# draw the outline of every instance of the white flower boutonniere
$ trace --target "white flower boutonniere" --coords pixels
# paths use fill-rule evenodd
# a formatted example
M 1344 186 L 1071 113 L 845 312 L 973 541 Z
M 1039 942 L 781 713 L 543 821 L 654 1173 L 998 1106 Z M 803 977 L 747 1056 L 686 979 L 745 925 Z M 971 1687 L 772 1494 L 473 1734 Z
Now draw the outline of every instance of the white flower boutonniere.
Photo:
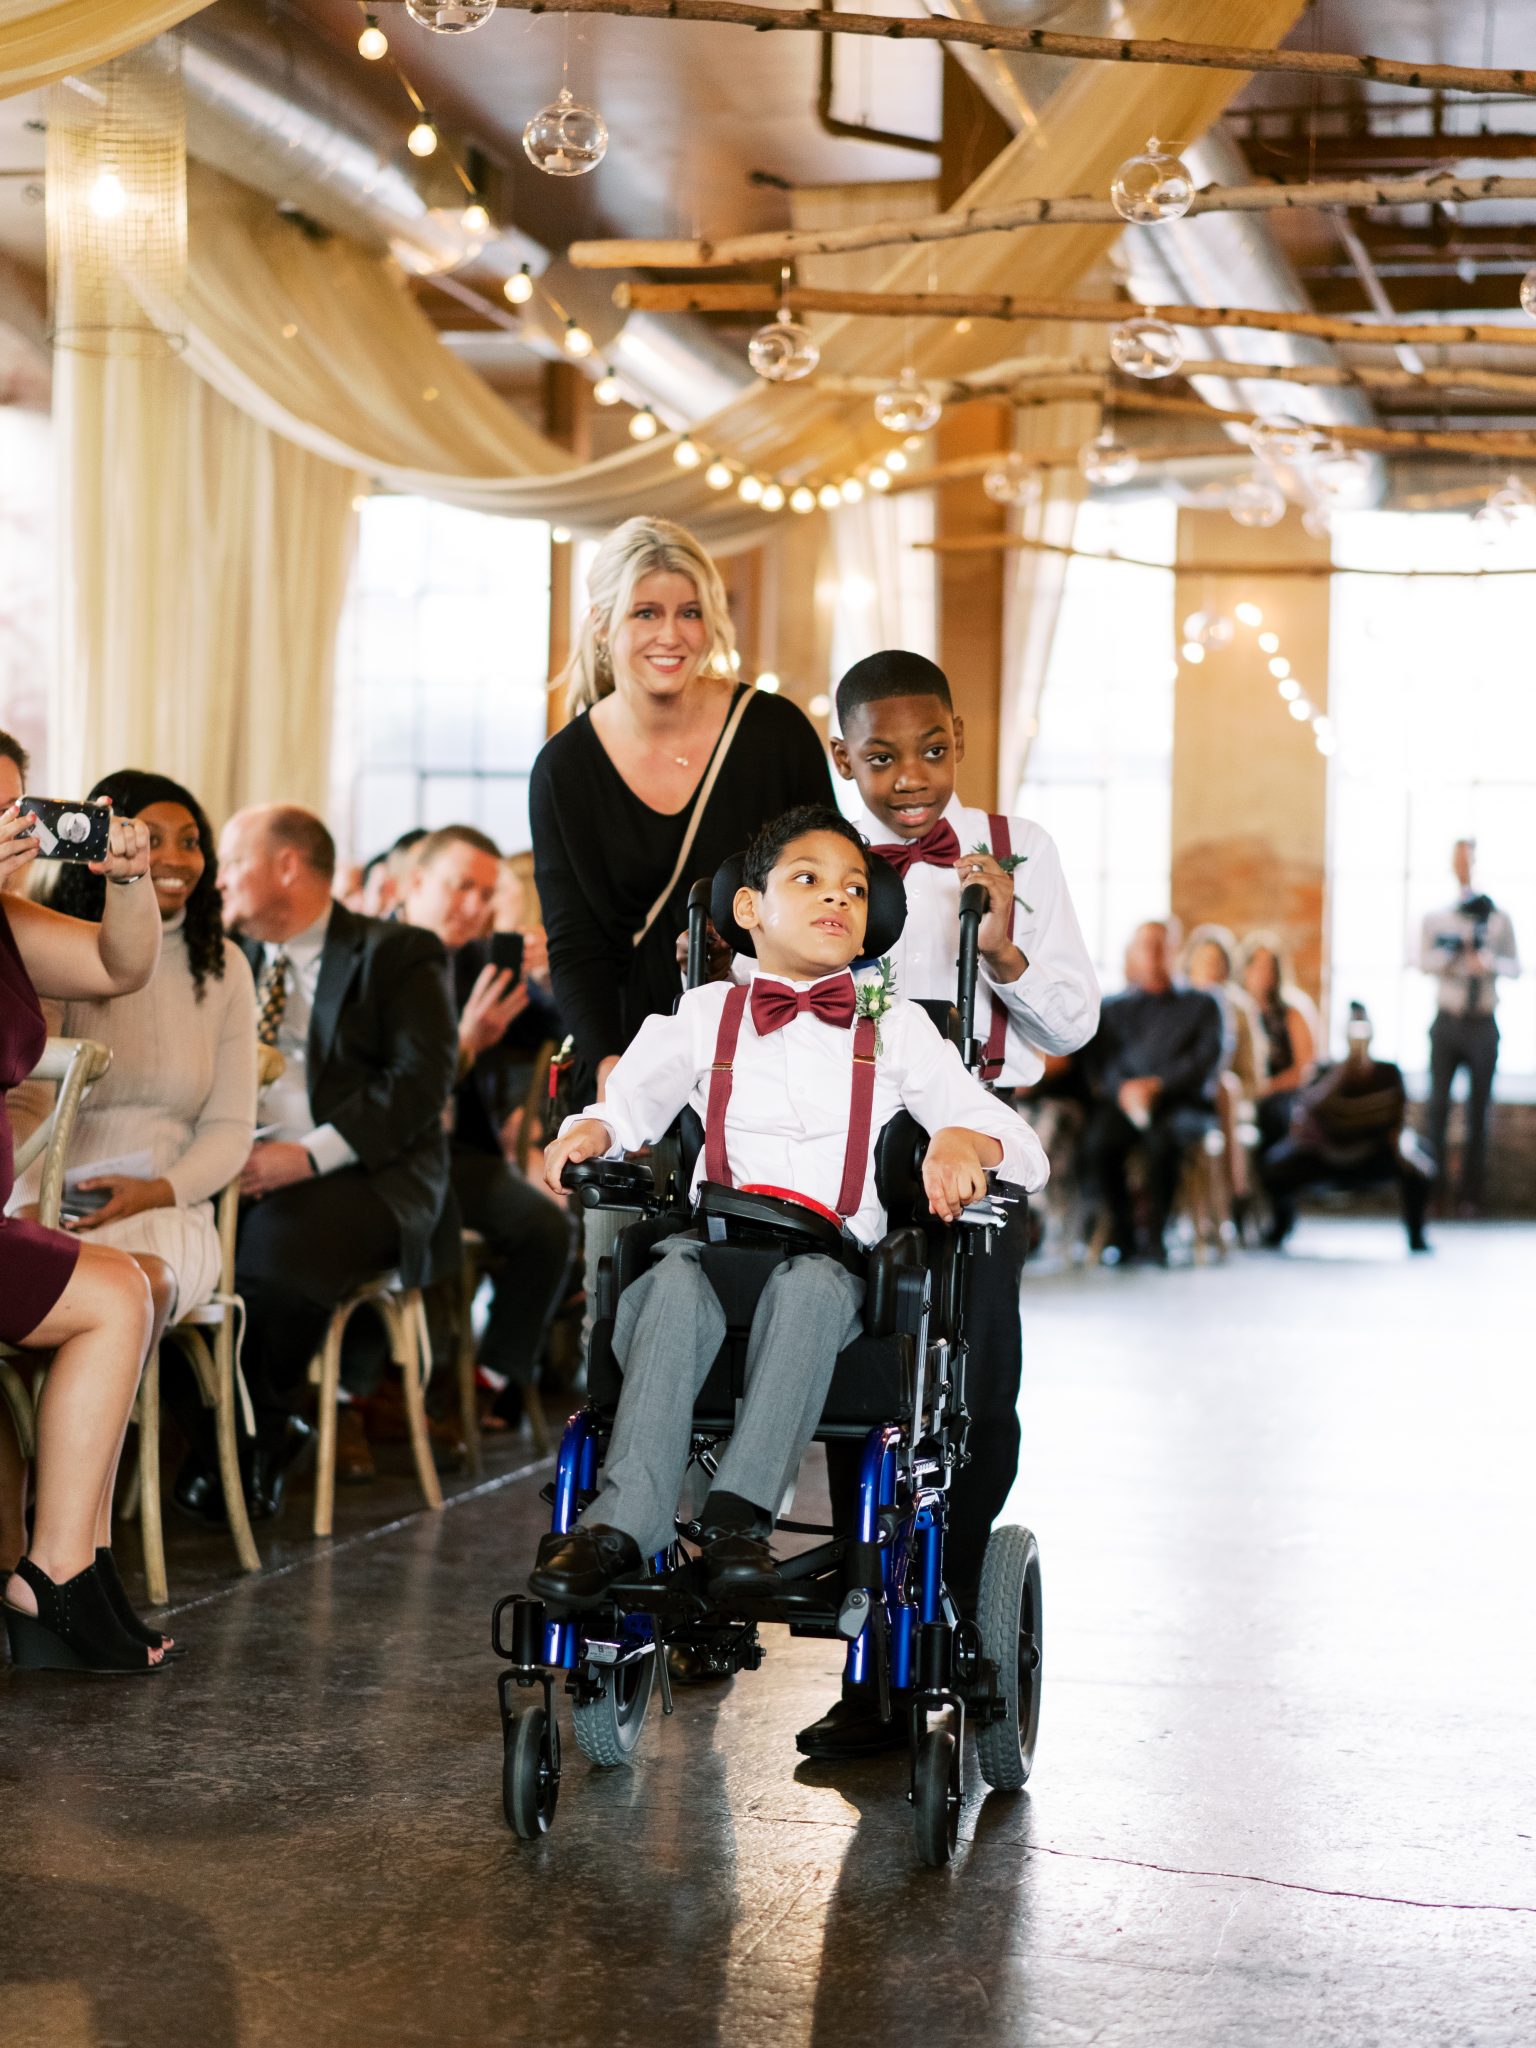
M 888 955 L 881 958 L 873 974 L 856 985 L 856 1018 L 875 1023 L 875 1051 L 877 1058 L 881 1052 L 880 1021 L 892 1008 L 896 1000 L 895 989 L 896 976 L 892 958 Z

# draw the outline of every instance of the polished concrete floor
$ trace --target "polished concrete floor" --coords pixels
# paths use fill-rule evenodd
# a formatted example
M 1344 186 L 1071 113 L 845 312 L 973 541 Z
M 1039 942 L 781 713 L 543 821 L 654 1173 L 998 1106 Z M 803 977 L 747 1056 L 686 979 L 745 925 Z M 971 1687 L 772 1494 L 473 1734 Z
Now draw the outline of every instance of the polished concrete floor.
M 1536 2043 L 1536 1351 L 1531 1338 L 1536 1228 L 1443 1229 L 1433 1259 L 1409 1262 L 1391 1224 L 1307 1222 L 1284 1259 L 1248 1255 L 1218 1269 L 1056 1276 L 1029 1282 L 1025 1457 L 1017 1507 L 1041 1536 L 1047 1610 L 1045 1711 L 1035 1779 L 1027 1795 L 969 1800 L 957 1860 L 943 1873 L 915 1866 L 900 1765 L 796 1769 L 792 1732 L 833 1696 L 836 1655 L 773 1635 L 765 1668 L 723 1689 L 680 1694 L 677 1717 L 651 1726 L 632 1772 L 595 1774 L 570 1745 L 555 1833 L 523 1845 L 503 1825 L 488 1606 L 527 1569 L 546 1470 L 504 1444 L 495 1476 L 426 1517 L 403 1477 L 346 1494 L 334 1543 L 305 1541 L 299 1498 L 262 1578 L 236 1583 L 211 1540 L 172 1535 L 175 1625 L 194 1653 L 166 1677 L 125 1683 L 0 1675 L 0 2041 L 7 2048 L 266 2048 L 529 2042 L 766 2048 L 969 2043 L 1193 2048 L 1452 2047 Z

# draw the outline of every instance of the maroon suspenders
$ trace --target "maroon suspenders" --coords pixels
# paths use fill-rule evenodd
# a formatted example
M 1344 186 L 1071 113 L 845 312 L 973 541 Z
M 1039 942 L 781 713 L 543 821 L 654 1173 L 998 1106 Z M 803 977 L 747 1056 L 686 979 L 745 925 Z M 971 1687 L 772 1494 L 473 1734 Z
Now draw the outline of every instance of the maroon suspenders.
M 989 995 L 991 1011 L 991 1024 L 979 1070 L 982 1080 L 995 1081 L 1003 1068 L 1008 1025 L 1008 1012 L 996 993 Z M 992 854 L 1000 862 L 1005 862 L 1012 854 L 1011 837 L 1008 817 L 998 814 L 988 814 L 988 825 Z

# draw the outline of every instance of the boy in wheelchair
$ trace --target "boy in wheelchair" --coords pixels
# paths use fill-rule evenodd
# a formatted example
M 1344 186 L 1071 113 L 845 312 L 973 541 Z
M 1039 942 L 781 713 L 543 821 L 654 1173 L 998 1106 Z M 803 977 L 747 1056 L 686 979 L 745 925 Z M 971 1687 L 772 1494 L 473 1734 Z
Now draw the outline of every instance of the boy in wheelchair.
M 673 1017 L 650 1017 L 610 1077 L 604 1101 L 566 1125 L 546 1156 L 551 1188 L 576 1164 L 620 1157 L 660 1139 L 689 1106 L 704 1119 L 705 1141 L 692 1186 L 695 1194 L 717 1188 L 779 1198 L 821 1220 L 823 1250 L 792 1250 L 771 1272 L 753 1313 L 741 1409 L 698 1519 L 708 1595 L 723 1602 L 772 1596 L 779 1582 L 768 1538 L 820 1418 L 839 1353 L 860 1334 L 865 1287 L 861 1255 L 882 1236 L 886 1219 L 875 1181 L 876 1137 L 903 1108 L 929 1133 L 921 1183 L 934 1214 L 949 1224 L 987 1194 L 989 1170 L 1034 1192 L 1049 1172 L 1034 1132 L 975 1079 L 919 1006 L 892 997 L 886 974 L 857 984 L 850 968 L 866 954 L 866 929 L 900 929 L 902 884 L 835 810 L 804 806 L 763 829 L 748 850 L 730 912 L 757 954 L 750 984 L 713 983 L 686 993 Z M 646 1559 L 668 1549 L 690 1452 L 694 1404 L 726 1335 L 727 1317 L 701 1263 L 704 1239 L 690 1231 L 662 1238 L 651 1265 L 620 1294 L 611 1339 L 624 1379 L 598 1493 L 571 1529 L 542 1539 L 529 1591 L 562 1610 L 598 1604 L 611 1584 L 644 1575 Z

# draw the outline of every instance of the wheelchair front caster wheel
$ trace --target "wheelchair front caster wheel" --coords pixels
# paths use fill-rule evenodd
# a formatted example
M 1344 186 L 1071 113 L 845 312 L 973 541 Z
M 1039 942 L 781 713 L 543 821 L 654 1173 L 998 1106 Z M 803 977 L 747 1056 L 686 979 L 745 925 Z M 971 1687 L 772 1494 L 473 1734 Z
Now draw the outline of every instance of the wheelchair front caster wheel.
M 507 1823 L 522 1840 L 536 1840 L 548 1832 L 552 1824 L 559 1791 L 558 1768 L 552 1768 L 546 1732 L 547 1715 L 544 1706 L 532 1706 L 509 1718 L 505 1736 L 503 1771 L 503 1807 Z
M 916 1841 L 919 1859 L 928 1867 L 941 1867 L 950 1861 L 958 1839 L 960 1804 L 959 1752 L 956 1736 L 950 1728 L 940 1726 L 930 1731 L 919 1746 L 912 1790 Z
M 1042 1675 L 1042 1618 L 1040 1565 L 1036 1539 L 1028 1529 L 1012 1524 L 995 1529 L 988 1541 L 981 1574 L 977 1613 L 984 1655 L 996 1665 L 998 1690 L 1006 1711 L 1003 1719 L 977 1726 L 977 1762 L 985 1783 L 998 1790 L 1020 1790 L 1030 1776 L 1038 1734 Z

